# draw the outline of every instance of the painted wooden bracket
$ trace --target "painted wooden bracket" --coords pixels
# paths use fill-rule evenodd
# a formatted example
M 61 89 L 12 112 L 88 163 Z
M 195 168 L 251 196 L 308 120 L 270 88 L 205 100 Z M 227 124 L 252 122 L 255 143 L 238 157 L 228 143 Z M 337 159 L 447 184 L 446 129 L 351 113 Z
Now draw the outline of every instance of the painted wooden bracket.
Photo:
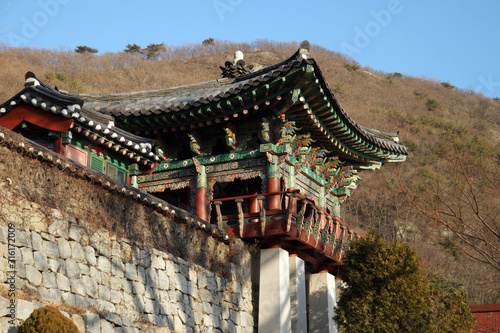
M 220 205 L 221 207 L 222 203 L 221 201 L 216 201 L 214 202 L 213 202 L 215 206 L 216 210 L 217 219 L 217 223 L 218 227 L 222 228 L 222 217 Z
M 243 199 L 235 199 L 236 205 L 237 203 L 238 217 L 239 235 L 240 238 L 243 238 L 243 233 L 244 219 L 242 205 Z
M 263 237 L 265 233 L 266 218 L 266 214 L 264 202 L 265 198 L 264 196 L 258 196 L 257 199 L 259 203 L 260 213 L 260 219 L 261 233 Z

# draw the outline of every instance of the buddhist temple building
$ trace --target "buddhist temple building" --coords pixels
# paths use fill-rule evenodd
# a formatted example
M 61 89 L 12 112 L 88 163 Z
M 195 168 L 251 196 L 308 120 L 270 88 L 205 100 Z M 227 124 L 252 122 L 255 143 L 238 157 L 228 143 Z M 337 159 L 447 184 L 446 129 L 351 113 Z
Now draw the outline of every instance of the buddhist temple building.
M 334 332 L 335 277 L 352 240 L 360 235 L 340 217 L 340 206 L 356 186 L 362 171 L 379 169 L 384 163 L 404 161 L 408 153 L 407 148 L 399 143 L 398 134 L 371 129 L 356 123 L 343 108 L 330 88 L 317 61 L 309 55 L 311 45 L 305 40 L 291 57 L 277 64 L 255 71 L 246 65 L 241 52 L 235 52 L 234 62 L 226 62 L 222 68 L 222 77 L 196 84 L 138 92 L 106 94 L 85 94 L 53 89 L 32 74 L 28 75 L 25 89 L 0 106 L 0 125 L 14 130 L 84 165 L 139 188 L 192 213 L 209 223 L 224 229 L 228 235 L 258 244 L 260 250 L 259 315 L 258 324 L 260 332 Z

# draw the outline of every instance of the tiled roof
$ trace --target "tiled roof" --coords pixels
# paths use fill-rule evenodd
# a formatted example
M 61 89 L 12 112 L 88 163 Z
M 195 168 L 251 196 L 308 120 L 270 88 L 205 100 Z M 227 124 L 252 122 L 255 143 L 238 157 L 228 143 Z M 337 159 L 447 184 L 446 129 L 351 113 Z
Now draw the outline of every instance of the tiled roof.
M 407 148 L 397 142 L 398 138 L 391 133 L 368 128 L 357 124 L 345 111 L 335 96 L 315 59 L 308 56 L 308 43 L 303 42 L 298 51 L 289 58 L 279 63 L 257 71 L 240 75 L 235 78 L 226 78 L 213 80 L 200 83 L 170 88 L 127 93 L 111 94 L 84 94 L 60 91 L 68 96 L 83 100 L 85 109 L 111 115 L 122 121 L 126 118 L 170 115 L 198 109 L 224 101 L 228 102 L 241 94 L 246 93 L 270 84 L 281 78 L 285 78 L 289 75 L 296 74 L 297 70 L 308 68 L 315 78 L 312 82 L 306 78 L 301 83 L 297 83 L 297 89 L 312 87 L 315 93 L 313 97 L 315 105 L 309 105 L 306 97 L 298 102 L 304 104 L 304 108 L 296 109 L 286 113 L 287 118 L 298 118 L 304 128 L 316 134 L 321 142 L 329 149 L 337 149 L 348 158 L 366 161 L 373 159 L 380 160 L 399 161 L 404 159 L 408 153 Z M 308 116 L 305 110 L 311 111 Z
M 33 73 L 29 72 L 26 75 L 25 88 L 9 100 L 0 105 L 0 117 L 8 113 L 16 106 L 25 103 L 38 107 L 47 112 L 62 116 L 69 119 L 74 119 L 75 126 L 81 126 L 106 141 L 128 149 L 136 155 L 139 155 L 152 162 L 161 160 L 152 150 L 155 139 L 146 138 L 135 135 L 115 126 L 113 117 L 109 115 L 86 108 L 82 108 L 84 102 L 80 98 L 61 93 L 57 91 L 38 78 Z

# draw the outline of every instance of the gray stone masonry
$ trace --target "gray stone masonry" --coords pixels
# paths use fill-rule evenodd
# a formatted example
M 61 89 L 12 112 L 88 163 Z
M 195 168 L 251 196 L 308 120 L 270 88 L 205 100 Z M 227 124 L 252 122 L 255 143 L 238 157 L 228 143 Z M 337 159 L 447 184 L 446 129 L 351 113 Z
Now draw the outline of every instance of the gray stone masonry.
M 252 287 L 250 279 L 239 278 L 250 271 L 250 267 L 231 266 L 231 278 L 223 278 L 201 267 L 169 254 L 111 234 L 104 230 L 90 233 L 85 223 L 70 216 L 65 216 L 59 211 L 25 201 L 0 187 L 0 230 L 0 278 L 7 289 L 7 225 L 14 222 L 16 229 L 16 286 L 19 291 L 16 300 L 17 325 L 23 322 L 33 310 L 51 303 L 69 312 L 62 312 L 74 322 L 81 332 L 101 333 L 136 332 L 164 333 L 171 332 L 254 332 L 255 318 L 252 300 Z M 0 300 L 0 332 L 16 332 L 18 328 L 10 327 L 8 313 L 5 306 L 11 299 L 5 294 Z M 23 206 L 24 212 L 20 217 L 19 211 Z

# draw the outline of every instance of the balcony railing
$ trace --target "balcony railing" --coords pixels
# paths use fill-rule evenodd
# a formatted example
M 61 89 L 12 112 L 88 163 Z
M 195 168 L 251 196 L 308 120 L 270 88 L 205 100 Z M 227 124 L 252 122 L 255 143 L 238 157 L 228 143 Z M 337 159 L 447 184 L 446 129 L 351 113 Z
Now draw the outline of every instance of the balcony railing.
M 248 195 L 210 200 L 215 208 L 216 224 L 221 227 L 232 237 L 238 237 L 244 239 L 254 239 L 270 247 L 277 246 L 287 249 L 290 253 L 295 253 L 308 262 L 314 264 L 319 264 L 328 266 L 341 264 L 343 257 L 348 250 L 353 237 L 360 235 L 340 222 L 339 218 L 331 215 L 324 209 L 319 207 L 311 201 L 299 194 L 297 190 L 271 193 Z M 281 202 L 280 209 L 266 210 L 265 202 L 267 197 L 275 198 L 279 196 Z M 233 210 L 227 215 L 223 215 L 224 208 Z

